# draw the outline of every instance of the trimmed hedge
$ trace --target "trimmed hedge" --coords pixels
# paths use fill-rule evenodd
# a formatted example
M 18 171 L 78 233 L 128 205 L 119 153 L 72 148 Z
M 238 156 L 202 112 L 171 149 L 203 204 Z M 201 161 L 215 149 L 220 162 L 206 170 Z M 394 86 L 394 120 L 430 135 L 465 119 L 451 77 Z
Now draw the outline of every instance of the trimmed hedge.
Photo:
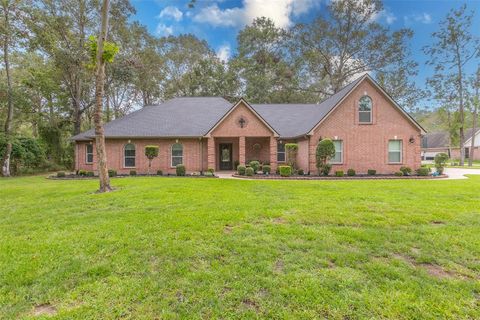
M 89 177 L 94 177 L 95 176 L 93 171 L 87 171 L 86 176 Z
M 57 177 L 61 178 L 66 177 L 66 173 L 62 171 L 58 172 L 57 173 Z
M 108 172 L 109 177 L 113 177 L 117 176 L 117 171 L 112 169 L 109 169 Z
M 335 176 L 338 177 L 343 177 L 344 175 L 344 171 L 342 170 L 338 170 L 340 171 L 335 171 Z
M 368 169 L 367 174 L 372 176 L 376 175 L 376 170 L 372 169 Z
M 412 169 L 410 167 L 402 166 L 399 170 L 399 172 L 402 172 L 404 176 L 408 176 L 412 173 Z
M 393 174 L 396 176 L 404 176 L 405 175 L 404 172 L 400 171 L 396 172 Z
M 85 170 L 79 170 L 78 173 L 79 176 L 87 176 L 87 171 Z
M 282 177 L 287 177 L 291 176 L 292 172 L 292 168 L 289 166 L 279 166 L 279 172 Z
M 258 171 L 260 166 L 260 162 L 255 160 L 254 161 L 250 161 L 249 166 L 253 169 L 254 173 L 258 173 L 256 172 Z
M 270 174 L 271 172 L 271 166 L 269 165 L 263 165 L 262 169 L 264 174 Z
M 350 176 L 354 176 L 356 175 L 356 171 L 353 169 L 348 169 L 347 171 L 347 175 Z
M 239 175 L 245 175 L 246 173 L 246 167 L 242 165 L 238 165 L 237 167 L 237 171 Z
M 186 170 L 185 165 L 181 164 L 178 164 L 176 167 L 176 175 L 179 176 L 185 176 L 186 174 Z
M 416 170 L 416 174 L 419 176 L 428 176 L 430 172 L 430 168 L 426 167 L 421 167 Z
M 253 168 L 251 167 L 247 167 L 245 171 L 246 176 L 253 176 L 254 174 L 255 173 Z
M 129 176 L 136 176 L 137 174 L 136 170 L 130 170 L 129 174 L 131 175 Z
M 163 175 L 163 171 L 161 170 L 157 170 L 157 175 L 162 176 Z

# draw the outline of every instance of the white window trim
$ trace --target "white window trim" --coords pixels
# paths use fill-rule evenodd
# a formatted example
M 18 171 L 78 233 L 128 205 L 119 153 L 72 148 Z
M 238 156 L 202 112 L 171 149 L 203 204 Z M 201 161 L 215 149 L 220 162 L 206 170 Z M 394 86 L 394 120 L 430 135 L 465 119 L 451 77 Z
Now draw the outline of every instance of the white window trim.
M 286 163 L 286 151 L 284 146 L 284 150 L 283 152 L 279 152 L 278 149 L 278 145 L 284 145 L 285 147 L 285 143 L 278 143 L 277 141 L 277 155 L 276 157 L 277 163 Z M 282 161 L 278 160 L 278 156 L 279 154 L 283 154 L 284 156 L 284 160 Z
M 93 153 L 94 155 L 93 148 L 93 144 L 86 144 L 85 147 L 85 163 L 88 164 L 93 164 Z M 92 156 L 92 160 L 90 163 L 88 160 L 88 155 L 91 154 Z M 90 153 L 88 153 L 88 146 L 92 146 L 92 152 Z
M 131 143 L 128 143 L 124 145 L 123 150 L 123 167 L 126 168 L 136 168 L 136 151 L 137 149 L 135 144 Z M 135 148 L 135 156 L 133 157 L 129 156 L 128 158 L 132 158 L 135 159 L 135 166 L 127 166 L 125 161 L 127 157 L 126 158 L 125 152 L 125 148 L 127 144 L 132 144 Z
M 181 163 L 179 164 L 184 164 L 183 160 L 184 156 L 184 148 L 183 144 L 179 143 L 173 143 L 170 148 L 170 152 L 171 168 L 175 168 L 177 167 L 173 165 L 173 158 L 181 158 Z M 182 146 L 182 156 L 173 156 L 173 146 L 176 144 L 178 144 Z
M 343 164 L 344 158 L 344 144 L 342 139 L 335 139 L 337 140 L 332 140 L 333 142 L 338 141 L 342 142 L 341 143 L 341 149 L 340 154 L 341 152 L 341 157 L 340 162 L 329 161 L 330 164 Z M 335 152 L 336 154 L 336 151 Z
M 358 109 L 357 107 L 358 115 L 358 123 L 361 124 L 372 124 L 373 122 L 373 100 L 370 96 L 366 95 L 363 95 L 358 101 Z M 360 101 L 363 97 L 367 97 L 370 99 L 371 105 L 371 109 L 368 111 L 361 111 L 360 108 Z M 360 120 L 360 114 L 364 113 L 363 114 L 367 113 L 371 116 L 369 118 L 370 120 L 368 122 Z
M 388 140 L 387 149 L 387 156 L 388 164 L 402 164 L 403 162 L 403 140 L 401 139 L 390 139 Z M 398 162 L 390 162 L 390 156 L 389 158 L 390 152 L 389 146 L 391 141 L 400 141 L 400 151 L 399 149 L 400 155 L 400 161 Z M 391 151 L 394 152 L 398 152 L 396 149 L 395 151 Z

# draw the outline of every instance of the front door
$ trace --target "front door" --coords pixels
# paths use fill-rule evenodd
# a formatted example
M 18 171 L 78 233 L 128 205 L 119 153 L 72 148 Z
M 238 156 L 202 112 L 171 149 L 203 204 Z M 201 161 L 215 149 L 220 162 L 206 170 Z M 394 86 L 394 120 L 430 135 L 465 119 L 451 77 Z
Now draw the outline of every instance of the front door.
M 219 153 L 219 158 L 220 162 L 219 166 L 220 170 L 232 170 L 232 144 L 220 144 L 219 147 L 220 152 Z

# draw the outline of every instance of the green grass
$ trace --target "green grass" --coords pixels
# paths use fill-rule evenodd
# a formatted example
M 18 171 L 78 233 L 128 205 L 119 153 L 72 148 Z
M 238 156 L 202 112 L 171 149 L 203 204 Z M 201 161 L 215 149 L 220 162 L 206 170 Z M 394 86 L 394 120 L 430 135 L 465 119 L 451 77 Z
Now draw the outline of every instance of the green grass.
M 480 176 L 471 176 L 469 180 L 431 181 L 261 181 L 173 178 L 134 178 L 112 179 L 117 191 L 107 194 L 93 194 L 97 181 L 55 181 L 37 177 L 0 179 L 0 319 L 34 318 L 51 316 L 60 319 L 202 319 L 216 318 L 359 319 L 384 318 L 397 319 L 480 318 Z

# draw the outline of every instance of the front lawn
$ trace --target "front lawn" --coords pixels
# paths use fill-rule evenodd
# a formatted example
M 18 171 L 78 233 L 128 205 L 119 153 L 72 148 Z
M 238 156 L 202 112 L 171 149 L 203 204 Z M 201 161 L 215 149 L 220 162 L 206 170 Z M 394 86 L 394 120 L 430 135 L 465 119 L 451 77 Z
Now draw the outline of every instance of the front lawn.
M 300 319 L 325 318 L 334 319 L 393 318 L 397 319 L 480 318 L 480 176 L 471 176 L 469 180 L 429 181 L 417 180 L 385 181 L 254 181 L 217 179 L 147 178 L 112 179 L 117 191 L 107 194 L 93 194 L 98 181 L 56 181 L 33 177 L 0 180 L 0 319 L 28 318 L 53 316 L 62 319 L 138 319 L 281 318 Z

